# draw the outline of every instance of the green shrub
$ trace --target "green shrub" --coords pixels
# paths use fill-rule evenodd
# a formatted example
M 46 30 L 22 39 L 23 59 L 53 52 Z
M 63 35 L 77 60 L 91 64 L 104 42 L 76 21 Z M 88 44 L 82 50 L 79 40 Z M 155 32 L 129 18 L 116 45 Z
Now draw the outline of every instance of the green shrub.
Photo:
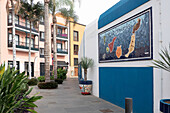
M 32 88 L 27 91 L 27 79 L 28 79 L 24 72 L 23 73 L 19 73 L 19 71 L 15 71 L 13 67 L 11 70 L 9 66 L 6 71 L 5 69 L 5 65 L 1 65 L 0 68 L 0 113 L 12 113 L 17 109 L 21 109 L 34 112 L 36 111 L 30 109 L 30 107 L 38 107 L 33 103 L 36 101 L 42 98 L 42 96 L 33 96 L 28 98 L 27 96 L 29 95 L 33 88 Z
M 41 76 L 37 78 L 39 82 L 45 82 L 45 76 Z
M 62 80 L 66 79 L 67 70 L 66 70 L 59 68 L 57 71 L 57 77 L 60 79 L 64 79 Z
M 38 82 L 45 82 L 45 76 L 41 76 L 37 78 L 38 80 Z M 54 76 L 50 76 L 50 80 L 54 80 Z
M 56 82 L 39 82 L 38 85 L 39 88 L 42 89 L 54 89 L 58 88 L 58 83 Z
M 56 79 L 55 78 L 55 82 L 59 83 L 57 84 L 62 84 L 63 83 L 63 79 L 58 79 L 60 78 Z
M 38 81 L 36 78 L 30 78 L 32 79 L 28 79 L 28 85 L 31 86 L 37 85 Z
M 50 80 L 54 80 L 54 76 L 50 76 Z

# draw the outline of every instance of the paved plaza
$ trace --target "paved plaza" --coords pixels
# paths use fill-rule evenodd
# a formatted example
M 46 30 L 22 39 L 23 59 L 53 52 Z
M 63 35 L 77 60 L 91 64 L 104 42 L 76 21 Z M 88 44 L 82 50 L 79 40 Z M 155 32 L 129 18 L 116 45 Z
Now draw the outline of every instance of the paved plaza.
M 39 95 L 43 96 L 43 99 L 40 100 L 35 103 L 38 105 L 38 108 L 34 109 L 39 113 L 124 113 L 124 109 L 121 108 L 103 100 L 92 95 L 81 95 L 78 85 L 78 82 L 76 78 L 72 78 L 64 81 L 62 85 L 59 85 L 58 89 L 46 90 L 42 89 L 38 89 L 38 87 L 34 85 L 34 89 L 31 94 L 32 95 L 36 93 L 40 92 Z

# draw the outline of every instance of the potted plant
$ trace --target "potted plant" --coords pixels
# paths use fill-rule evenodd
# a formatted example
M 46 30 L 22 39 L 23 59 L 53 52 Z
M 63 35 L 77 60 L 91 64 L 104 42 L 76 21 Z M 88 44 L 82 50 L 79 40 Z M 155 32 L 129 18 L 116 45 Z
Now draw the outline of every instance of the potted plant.
M 87 72 L 88 68 L 91 68 L 92 67 L 94 63 L 93 59 L 86 57 L 82 57 L 80 63 L 81 66 L 84 70 L 84 80 L 80 80 L 79 82 L 79 86 L 81 91 L 81 94 L 86 95 L 91 94 L 92 90 L 92 81 L 91 80 L 87 80 Z
M 170 53 L 169 55 L 170 48 L 170 44 L 169 46 L 169 50 L 168 52 L 167 48 L 163 48 L 159 54 L 162 60 L 154 60 L 153 64 L 156 66 L 153 66 L 153 67 L 165 70 L 166 71 L 170 72 Z M 164 99 L 160 100 L 160 111 L 164 113 L 170 113 L 167 111 L 170 111 L 170 99 Z

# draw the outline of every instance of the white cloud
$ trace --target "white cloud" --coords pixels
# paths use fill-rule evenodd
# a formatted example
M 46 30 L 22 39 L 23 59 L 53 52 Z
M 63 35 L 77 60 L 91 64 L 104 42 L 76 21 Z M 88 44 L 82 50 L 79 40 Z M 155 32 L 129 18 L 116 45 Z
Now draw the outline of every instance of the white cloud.
M 100 15 L 115 4 L 119 1 L 121 0 L 81 0 L 81 4 L 79 8 L 78 0 L 74 0 L 76 1 L 75 4 L 75 9 L 76 13 L 79 17 L 79 21 L 78 21 L 79 23 L 87 25 L 88 24 L 99 17 Z M 35 0 L 35 2 L 39 1 L 43 1 L 42 2 L 45 0 Z
M 79 7 L 77 3 L 76 6 L 76 12 L 79 17 L 79 23 L 87 25 L 88 24 L 99 17 L 100 15 L 115 4 L 119 1 L 121 0 L 82 0 L 81 2 L 81 6 Z

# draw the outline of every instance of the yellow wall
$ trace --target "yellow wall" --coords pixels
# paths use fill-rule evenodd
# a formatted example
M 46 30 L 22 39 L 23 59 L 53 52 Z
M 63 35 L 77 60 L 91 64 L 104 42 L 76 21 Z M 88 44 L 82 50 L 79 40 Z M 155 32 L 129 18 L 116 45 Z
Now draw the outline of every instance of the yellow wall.
M 73 67 L 74 69 L 74 58 L 78 58 L 78 55 L 74 55 L 74 44 L 79 45 L 80 48 L 81 41 L 83 37 L 84 31 L 86 26 L 78 23 L 75 24 L 72 22 L 69 23 L 70 29 L 70 64 L 72 71 L 74 71 Z M 79 34 L 78 38 L 79 36 L 79 41 L 74 41 L 74 36 L 73 35 L 74 31 L 78 31 L 78 36 Z M 76 65 L 75 67 L 77 67 Z

